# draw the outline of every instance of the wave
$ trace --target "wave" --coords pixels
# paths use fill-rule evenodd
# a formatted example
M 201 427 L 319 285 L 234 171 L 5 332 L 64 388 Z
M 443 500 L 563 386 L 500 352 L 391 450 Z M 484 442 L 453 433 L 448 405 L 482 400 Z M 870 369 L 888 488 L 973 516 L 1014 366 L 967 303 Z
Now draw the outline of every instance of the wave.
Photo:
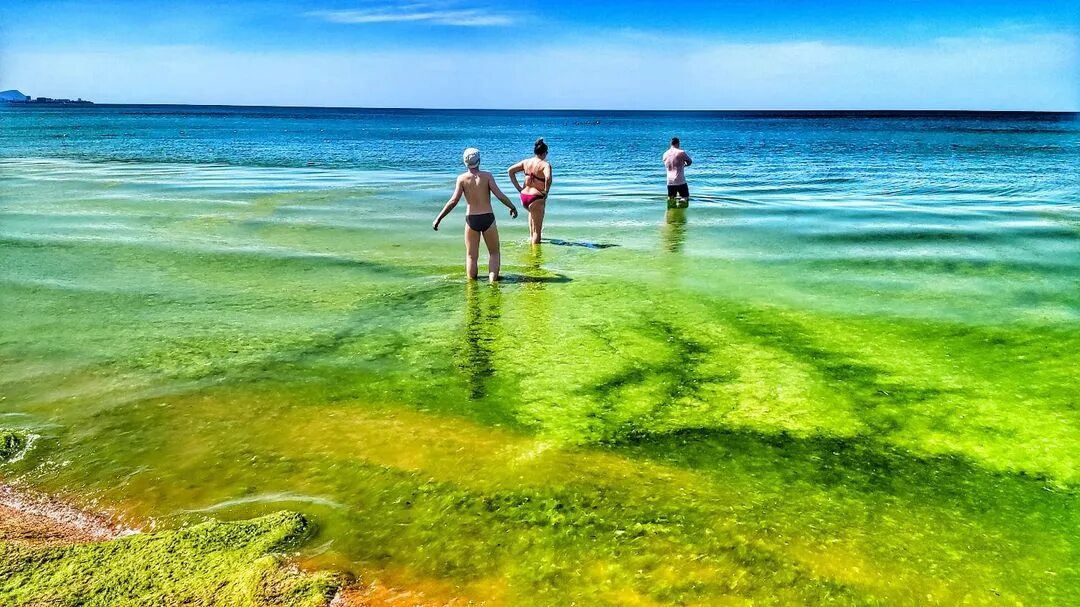
M 253 505 L 268 505 L 307 504 L 327 507 L 334 509 L 347 509 L 344 504 L 326 497 L 284 492 L 279 493 L 266 493 L 225 500 L 204 507 L 184 510 L 185 513 L 210 513 L 238 506 Z

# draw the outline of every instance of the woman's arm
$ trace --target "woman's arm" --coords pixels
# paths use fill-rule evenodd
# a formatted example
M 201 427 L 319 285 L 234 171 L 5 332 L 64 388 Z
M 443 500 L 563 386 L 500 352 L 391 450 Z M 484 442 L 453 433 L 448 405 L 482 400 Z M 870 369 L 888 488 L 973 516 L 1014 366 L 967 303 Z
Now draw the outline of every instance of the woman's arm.
M 546 197 L 550 191 L 553 179 L 552 169 L 550 163 L 545 163 L 545 167 L 543 173 L 545 180 L 545 186 L 542 194 Z
M 517 208 L 512 202 L 501 190 L 497 184 L 493 176 L 492 177 L 489 182 L 491 192 L 506 206 L 509 207 L 511 218 L 516 218 L 518 214 Z
M 455 208 L 463 194 L 463 190 L 459 179 L 456 183 L 454 192 L 437 217 L 432 224 L 433 229 L 437 231 L 442 220 Z
M 517 173 L 524 172 L 524 161 L 515 164 L 508 169 L 508 174 L 509 178 L 516 189 L 520 193 L 523 189 L 517 178 Z

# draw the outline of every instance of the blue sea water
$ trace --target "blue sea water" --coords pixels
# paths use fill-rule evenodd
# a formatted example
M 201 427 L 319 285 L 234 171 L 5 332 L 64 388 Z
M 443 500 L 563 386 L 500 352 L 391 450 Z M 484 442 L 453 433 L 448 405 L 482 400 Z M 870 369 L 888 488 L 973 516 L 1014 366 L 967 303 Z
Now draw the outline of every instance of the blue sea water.
M 163 192 L 199 192 L 210 200 L 262 192 L 337 191 L 340 205 L 319 215 L 292 218 L 335 225 L 376 222 L 408 233 L 425 229 L 449 193 L 465 146 L 482 150 L 483 168 L 493 171 L 508 192 L 505 167 L 530 155 L 533 141 L 542 135 L 550 144 L 555 183 L 547 220 L 549 237 L 578 242 L 612 244 L 653 252 L 675 249 L 688 256 L 816 265 L 815 280 L 831 280 L 836 291 L 853 282 L 908 289 L 926 276 L 903 274 L 922 261 L 948 273 L 951 264 L 998 264 L 1023 272 L 1036 271 L 1042 284 L 1070 303 L 1080 263 L 1076 234 L 1080 214 L 1080 119 L 1076 113 L 898 112 L 647 112 L 407 110 L 167 106 L 95 106 L 82 108 L 10 107 L 0 110 L 0 161 L 11 176 L 60 182 L 80 179 Z M 674 134 L 696 161 L 687 173 L 695 201 L 673 230 L 665 228 L 664 171 L 659 158 Z M 523 238 L 524 226 L 503 221 L 503 239 Z M 1054 313 L 1074 319 L 1076 307 L 1056 304 Z M 808 284 L 802 291 L 816 297 L 827 291 Z M 983 283 L 975 291 L 1008 288 Z
M 1069 113 L 886 112 L 651 112 L 396 110 L 155 106 L 97 106 L 88 108 L 8 108 L 0 112 L 0 158 L 46 157 L 98 162 L 206 164 L 257 167 L 338 169 L 427 174 L 434 183 L 459 170 L 461 150 L 472 145 L 482 150 L 486 168 L 497 172 L 529 154 L 535 137 L 546 137 L 563 193 L 606 198 L 629 194 L 647 196 L 663 189 L 663 171 L 658 159 L 674 134 L 698 160 L 690 175 L 697 194 L 753 203 L 780 198 L 837 201 L 923 202 L 938 205 L 977 203 L 1075 203 L 1078 186 L 1076 163 L 1080 149 L 1080 117 Z

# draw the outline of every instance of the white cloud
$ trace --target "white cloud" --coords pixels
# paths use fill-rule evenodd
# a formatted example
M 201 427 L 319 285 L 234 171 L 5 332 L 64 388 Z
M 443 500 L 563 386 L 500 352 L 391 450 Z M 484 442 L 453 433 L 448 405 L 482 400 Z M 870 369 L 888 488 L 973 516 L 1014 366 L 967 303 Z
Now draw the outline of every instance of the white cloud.
M 348 24 L 367 24 L 401 22 L 418 22 L 442 25 L 468 27 L 491 26 L 507 26 L 512 24 L 513 20 L 510 15 L 477 8 L 456 8 L 443 4 L 414 3 L 407 4 L 386 5 L 374 8 L 343 10 L 310 11 L 307 15 L 335 23 Z
M 87 98 L 105 102 L 205 103 L 380 107 L 672 109 L 912 109 L 1080 110 L 1080 48 L 1074 35 L 1046 34 L 1006 38 L 978 37 L 941 40 L 910 46 L 843 45 L 821 42 L 735 43 L 669 40 L 649 44 L 576 40 L 537 46 L 525 42 L 478 52 L 459 50 L 401 50 L 382 52 L 247 52 L 198 47 L 136 47 L 86 52 L 14 49 L 8 54 L 0 88 L 19 88 L 28 94 Z M 474 84 L 462 85 L 462 73 L 476 69 Z

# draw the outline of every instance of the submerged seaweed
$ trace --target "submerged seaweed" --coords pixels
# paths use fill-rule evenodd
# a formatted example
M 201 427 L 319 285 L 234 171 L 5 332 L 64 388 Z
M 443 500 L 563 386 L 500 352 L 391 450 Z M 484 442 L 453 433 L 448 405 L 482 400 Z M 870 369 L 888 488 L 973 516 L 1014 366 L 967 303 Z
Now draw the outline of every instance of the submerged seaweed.
M 303 574 L 285 564 L 280 552 L 292 548 L 309 533 L 307 520 L 299 514 L 283 512 L 253 520 L 237 522 L 210 521 L 182 529 L 129 536 L 103 542 L 47 547 L 0 542 L 0 603 L 14 607 L 43 605 L 101 607 L 160 605 L 184 605 L 212 607 L 320 607 L 327 604 L 338 583 L 332 576 Z
M 13 459 L 23 452 L 27 447 L 29 437 L 26 433 L 17 431 L 0 428 L 0 463 Z

